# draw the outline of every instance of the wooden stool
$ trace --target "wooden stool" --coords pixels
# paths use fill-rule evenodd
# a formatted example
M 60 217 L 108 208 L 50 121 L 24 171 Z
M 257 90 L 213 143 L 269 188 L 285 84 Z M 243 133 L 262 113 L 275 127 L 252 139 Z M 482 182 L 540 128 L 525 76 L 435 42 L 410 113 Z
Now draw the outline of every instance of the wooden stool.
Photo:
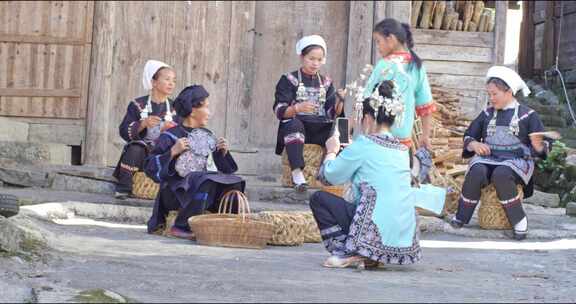
M 133 196 L 137 197 L 137 198 L 154 200 L 158 194 L 159 188 L 159 184 L 156 183 L 151 179 L 143 172 L 139 171 L 134 174 L 133 179 L 133 188 L 132 192 Z
M 305 167 L 303 173 L 309 186 L 312 188 L 321 188 L 322 184 L 318 181 L 316 179 L 317 174 L 322 162 L 324 154 L 324 149 L 322 146 L 314 144 L 304 144 L 304 157 Z M 286 150 L 285 148 L 282 157 L 283 174 L 282 177 L 282 185 L 286 187 L 293 187 L 292 176 L 287 154 Z
M 500 202 L 493 183 L 482 189 L 481 196 L 481 201 L 478 212 L 479 223 L 481 228 L 485 229 L 504 230 L 513 229 L 508 219 L 503 206 Z M 518 185 L 517 187 L 518 195 L 523 196 L 523 191 L 522 186 Z

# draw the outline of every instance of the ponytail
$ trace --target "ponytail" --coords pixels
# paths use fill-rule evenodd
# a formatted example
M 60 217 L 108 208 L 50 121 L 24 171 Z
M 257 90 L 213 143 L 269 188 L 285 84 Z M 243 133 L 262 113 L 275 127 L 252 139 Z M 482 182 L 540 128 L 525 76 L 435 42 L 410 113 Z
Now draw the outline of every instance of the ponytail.
M 379 22 L 374 28 L 374 32 L 378 33 L 384 37 L 387 37 L 391 35 L 394 35 L 400 43 L 407 47 L 411 55 L 412 59 L 412 63 L 415 64 L 418 69 L 420 69 L 422 65 L 422 61 L 418 55 L 413 51 L 414 43 L 412 33 L 409 25 L 405 23 L 401 23 L 396 20 L 392 18 L 388 18 Z

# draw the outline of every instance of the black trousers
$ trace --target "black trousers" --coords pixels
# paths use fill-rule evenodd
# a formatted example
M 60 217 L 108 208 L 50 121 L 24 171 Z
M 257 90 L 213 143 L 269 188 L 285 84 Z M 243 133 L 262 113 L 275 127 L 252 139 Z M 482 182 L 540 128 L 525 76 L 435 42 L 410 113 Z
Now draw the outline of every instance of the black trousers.
M 346 255 L 345 242 L 354 216 L 356 211 L 356 205 L 349 203 L 341 197 L 322 191 L 318 191 L 311 195 L 310 200 L 310 207 L 317 224 L 319 228 L 324 245 L 329 252 L 334 255 Z
M 217 213 L 220 206 L 220 202 L 224 194 L 231 190 L 242 190 L 240 184 L 229 185 L 225 185 L 209 180 L 207 180 L 202 184 L 189 203 L 183 206 L 181 204 L 176 197 L 174 193 L 166 186 L 160 193 L 160 202 L 162 205 L 162 214 L 166 214 L 170 211 L 175 210 L 179 210 L 178 215 L 175 221 L 175 226 L 183 230 L 189 231 L 188 219 L 193 216 L 204 214 L 206 210 L 212 213 Z M 232 206 L 231 213 L 238 214 L 238 206 L 237 201 L 235 198 L 230 202 Z
M 116 190 L 118 192 L 129 193 L 132 191 L 133 183 L 133 175 L 137 172 L 143 170 L 145 161 L 150 149 L 144 142 L 140 143 L 130 143 L 125 146 L 113 175 L 117 179 Z
M 286 149 L 291 169 L 303 169 L 305 165 L 303 156 L 304 144 L 317 144 L 323 146 L 330 136 L 333 124 L 331 121 L 320 120 L 313 117 L 298 116 L 286 122 L 281 122 L 279 129 L 279 138 Z
M 501 165 L 475 164 L 470 169 L 465 179 L 462 189 L 462 195 L 459 201 L 458 210 L 456 216 L 457 219 L 465 223 L 469 222 L 481 197 L 481 189 L 492 183 L 496 189 L 497 195 L 505 210 L 508 218 L 511 224 L 515 225 L 526 216 L 521 204 L 522 199 L 518 196 L 517 185 L 523 185 L 521 178 L 509 167 Z

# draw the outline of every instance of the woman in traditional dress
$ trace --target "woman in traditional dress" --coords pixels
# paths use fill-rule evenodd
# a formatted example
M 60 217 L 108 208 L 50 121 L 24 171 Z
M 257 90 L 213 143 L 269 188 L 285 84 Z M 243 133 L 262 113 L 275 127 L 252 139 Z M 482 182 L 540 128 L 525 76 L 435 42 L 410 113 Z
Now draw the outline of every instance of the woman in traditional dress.
M 143 170 L 144 161 L 161 132 L 176 125 L 179 120 L 173 110 L 173 104 L 169 97 L 174 91 L 176 74 L 170 66 L 162 62 L 154 60 L 148 60 L 144 68 L 143 77 L 143 87 L 150 94 L 134 99 L 128 106 L 127 111 L 119 127 L 120 136 L 127 142 L 122 153 L 113 175 L 117 178 L 116 197 L 121 199 L 125 198 L 131 194 L 133 184 L 132 179 L 135 172 Z
M 431 150 L 430 137 L 432 118 L 432 114 L 436 109 L 432 96 L 426 72 L 421 60 L 413 50 L 414 44 L 409 24 L 401 23 L 394 19 L 388 18 L 378 23 L 374 29 L 373 36 L 379 52 L 382 58 L 378 61 L 367 82 L 364 93 L 365 98 L 372 94 L 376 86 L 384 80 L 394 80 L 397 86 L 397 90 L 401 93 L 405 111 L 399 115 L 398 120 L 391 128 L 391 133 L 408 147 L 412 146 L 411 138 L 415 114 L 420 117 L 422 124 L 422 134 L 420 138 L 420 146 Z M 372 119 L 368 116 L 364 119 Z
M 202 214 L 206 211 L 216 212 L 223 195 L 230 190 L 244 191 L 245 183 L 241 178 L 232 174 L 237 170 L 237 166 L 228 149 L 227 141 L 223 138 L 216 138 L 212 132 L 206 128 L 210 115 L 208 93 L 201 85 L 193 85 L 186 88 L 179 94 L 174 103 L 174 107 L 178 115 L 182 118 L 182 122 L 177 126 L 168 130 L 160 135 L 154 148 L 146 162 L 146 174 L 160 184 L 160 190 L 156 198 L 152 216 L 148 222 L 148 232 L 153 233 L 165 225 L 165 217 L 170 210 L 180 210 L 173 226 L 170 230 L 171 235 L 182 238 L 193 239 L 194 235 L 188 224 L 188 219 L 193 216 Z M 232 211 L 237 213 L 237 206 L 234 206 Z
M 338 131 L 326 143 L 327 155 L 320 169 L 319 178 L 326 185 L 336 185 L 351 182 L 354 197 L 351 202 L 327 192 L 320 191 L 313 194 L 310 199 L 310 206 L 321 233 L 324 245 L 331 255 L 323 265 L 327 267 L 345 267 L 355 265 L 363 260 L 367 262 L 389 264 L 411 264 L 421 259 L 421 250 L 419 245 L 416 206 L 427 209 L 440 214 L 444 205 L 446 190 L 429 185 L 423 185 L 419 188 L 412 188 L 408 148 L 392 135 L 391 130 L 395 123 L 396 116 L 403 112 L 400 95 L 391 96 L 384 91 L 391 87 L 387 84 L 377 86 L 375 95 L 371 95 L 363 104 L 364 117 L 371 116 L 369 121 L 363 120 L 363 125 L 374 131 L 368 134 L 360 135 L 337 155 L 340 148 Z M 373 122 L 377 126 L 368 126 Z
M 301 67 L 296 71 L 282 75 L 276 86 L 275 101 L 273 108 L 275 115 L 280 120 L 279 124 L 276 149 L 276 154 L 280 156 L 285 148 L 292 171 L 292 178 L 296 191 L 305 192 L 308 186 L 302 170 L 305 165 L 303 156 L 304 144 L 318 144 L 323 146 L 330 134 L 334 119 L 343 115 L 343 89 L 336 92 L 331 79 L 327 76 L 320 74 L 320 68 L 326 62 L 327 48 L 324 39 L 319 35 L 304 36 L 296 45 L 296 52 L 301 58 Z
M 522 198 L 517 191 L 517 185 L 522 185 L 524 189 L 524 198 L 531 196 L 533 192 L 532 175 L 534 171 L 534 157 L 546 157 L 548 149 L 548 143 L 539 132 L 545 131 L 543 125 L 536 112 L 516 100 L 515 95 L 520 91 L 526 96 L 531 92 L 524 82 L 516 72 L 503 66 L 494 66 L 488 70 L 486 77 L 487 83 L 487 91 L 492 105 L 480 113 L 465 132 L 464 139 L 463 158 L 472 158 L 469 163 L 459 202 L 457 213 L 451 222 L 452 226 L 459 228 L 470 221 L 476 206 L 481 198 L 481 189 L 491 183 L 495 186 L 498 197 L 503 206 L 509 220 L 513 227 L 513 233 L 509 236 L 520 241 L 526 237 L 528 225 L 526 215 L 521 204 Z

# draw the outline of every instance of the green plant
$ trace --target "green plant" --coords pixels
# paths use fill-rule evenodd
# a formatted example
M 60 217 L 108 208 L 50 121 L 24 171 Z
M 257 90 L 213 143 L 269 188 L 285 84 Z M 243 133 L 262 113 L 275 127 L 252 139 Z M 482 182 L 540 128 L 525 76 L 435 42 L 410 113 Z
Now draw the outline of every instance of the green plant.
M 559 141 L 555 141 L 552 146 L 551 150 L 548 154 L 547 158 L 539 161 L 537 165 L 538 169 L 545 172 L 562 171 L 564 170 L 566 165 L 567 151 L 567 147 L 563 142 Z

